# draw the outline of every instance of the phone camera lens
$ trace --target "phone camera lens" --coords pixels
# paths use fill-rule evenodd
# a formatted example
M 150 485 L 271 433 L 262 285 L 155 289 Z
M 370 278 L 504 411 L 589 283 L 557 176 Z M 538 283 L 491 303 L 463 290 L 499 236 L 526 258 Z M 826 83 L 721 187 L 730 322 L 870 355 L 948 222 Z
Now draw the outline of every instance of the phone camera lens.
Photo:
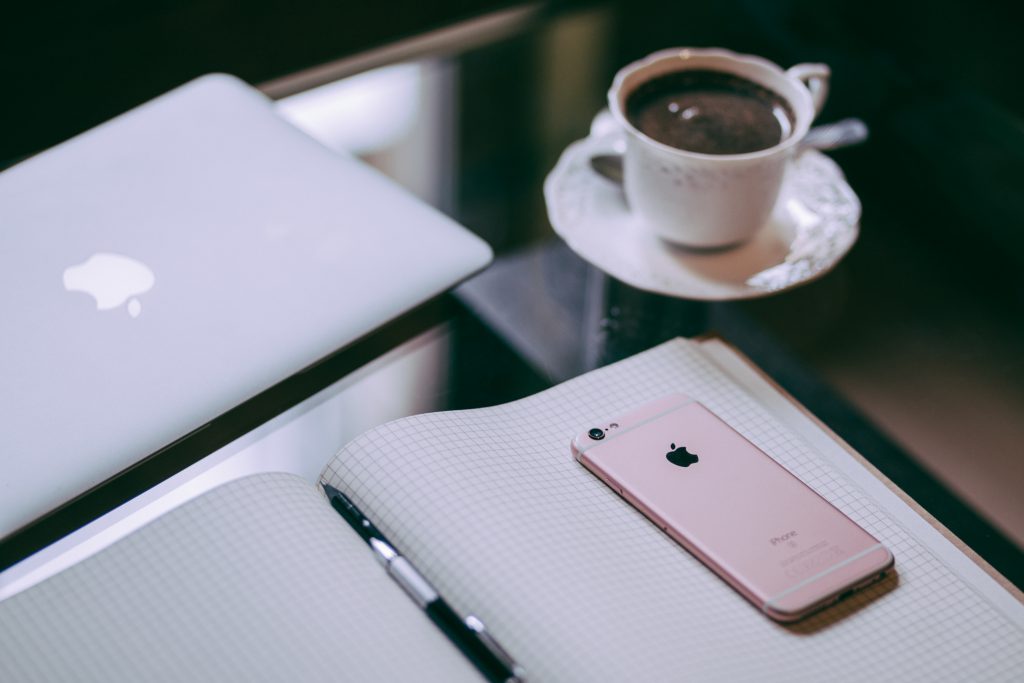
M 588 432 L 588 436 L 593 440 L 600 440 L 604 438 L 605 434 L 603 430 L 599 428 L 591 428 Z

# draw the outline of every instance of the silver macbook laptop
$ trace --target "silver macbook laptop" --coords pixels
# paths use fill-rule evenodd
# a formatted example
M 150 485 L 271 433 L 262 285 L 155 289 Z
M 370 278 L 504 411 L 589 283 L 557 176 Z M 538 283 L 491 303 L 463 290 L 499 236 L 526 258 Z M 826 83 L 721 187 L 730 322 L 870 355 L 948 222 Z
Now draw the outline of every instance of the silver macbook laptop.
M 481 269 L 492 258 L 488 245 L 357 160 L 331 152 L 278 117 L 269 100 L 236 78 L 215 74 L 197 80 L 0 174 L 0 318 L 3 327 L 0 367 L 0 539 L 42 515 Z

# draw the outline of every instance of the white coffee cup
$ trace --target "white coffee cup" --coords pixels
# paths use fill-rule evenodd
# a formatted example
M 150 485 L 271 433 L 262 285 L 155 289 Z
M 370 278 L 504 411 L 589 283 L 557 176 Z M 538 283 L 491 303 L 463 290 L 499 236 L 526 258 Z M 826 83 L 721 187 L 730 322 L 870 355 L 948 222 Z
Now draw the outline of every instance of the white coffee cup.
M 659 51 L 619 70 L 608 93 L 609 109 L 626 134 L 626 149 L 623 160 L 624 188 L 631 209 L 649 229 L 670 242 L 692 247 L 713 248 L 738 244 L 751 238 L 768 220 L 778 197 L 787 166 L 823 105 L 828 91 L 830 71 L 825 64 L 801 64 L 786 70 L 765 59 L 716 48 L 676 48 Z M 772 91 L 788 103 L 793 117 L 791 133 L 775 146 L 744 154 L 703 154 L 676 148 L 654 140 L 632 125 L 625 114 L 627 99 L 640 85 L 664 75 L 683 70 L 705 70 L 733 74 Z

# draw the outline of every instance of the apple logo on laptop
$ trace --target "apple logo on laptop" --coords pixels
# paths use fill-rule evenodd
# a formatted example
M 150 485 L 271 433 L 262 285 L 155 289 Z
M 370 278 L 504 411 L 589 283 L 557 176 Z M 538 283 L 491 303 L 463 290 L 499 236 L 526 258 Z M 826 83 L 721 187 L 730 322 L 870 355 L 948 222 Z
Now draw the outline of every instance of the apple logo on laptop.
M 141 303 L 137 297 L 151 289 L 155 282 L 155 275 L 146 265 L 130 257 L 111 253 L 96 253 L 84 262 L 68 267 L 63 274 L 63 283 L 66 290 L 73 292 L 81 292 L 91 295 L 96 301 L 97 310 L 108 310 L 118 308 L 127 302 L 127 310 L 130 316 L 137 317 L 141 311 Z
M 676 466 L 687 467 L 699 461 L 698 455 L 688 452 L 685 446 L 676 447 L 672 442 L 670 451 L 666 455 L 667 460 Z

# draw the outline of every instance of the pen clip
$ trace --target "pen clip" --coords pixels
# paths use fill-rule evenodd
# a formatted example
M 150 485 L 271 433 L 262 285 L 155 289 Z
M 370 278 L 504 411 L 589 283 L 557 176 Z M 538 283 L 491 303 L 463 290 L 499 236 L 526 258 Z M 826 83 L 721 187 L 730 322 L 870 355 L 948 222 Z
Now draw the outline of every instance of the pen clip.
M 473 615 L 467 615 L 464 620 L 465 625 L 477 634 L 480 641 L 509 671 L 513 672 L 513 677 L 507 680 L 506 683 L 520 683 L 524 681 L 525 670 L 515 662 L 511 656 L 491 635 L 487 630 L 483 622 L 477 617 Z

